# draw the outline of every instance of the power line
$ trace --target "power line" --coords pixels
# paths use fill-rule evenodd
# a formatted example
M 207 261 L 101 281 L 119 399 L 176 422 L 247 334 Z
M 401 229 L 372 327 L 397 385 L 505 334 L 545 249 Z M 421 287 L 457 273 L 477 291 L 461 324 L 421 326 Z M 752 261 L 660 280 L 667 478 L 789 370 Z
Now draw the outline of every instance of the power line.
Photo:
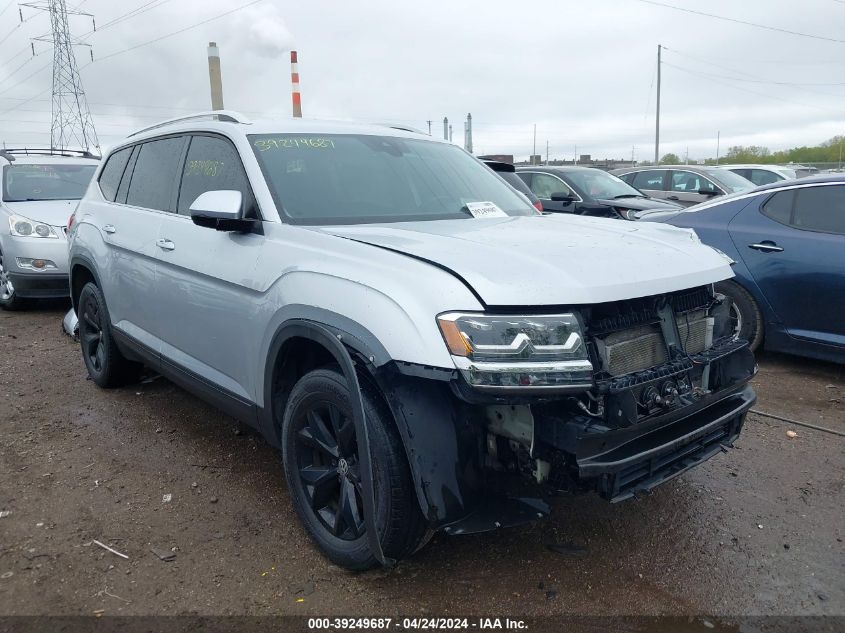
M 151 1 L 141 5 L 135 9 L 127 12 L 105 23 L 98 28 L 87 32 L 79 36 L 82 38 L 86 37 L 95 33 L 98 33 L 110 27 L 133 18 L 170 1 L 171 0 L 151 0 Z
M 756 76 L 743 71 L 734 69 L 711 62 L 701 58 L 664 47 L 667 50 L 675 54 L 734 73 L 744 75 L 744 78 L 728 77 L 723 77 L 727 79 L 732 79 L 754 83 L 796 87 L 822 87 L 845 86 L 845 82 L 839 82 L 827 83 L 823 82 L 815 83 L 804 83 L 766 80 L 756 78 Z M 819 93 L 822 94 L 833 94 L 831 93 Z
M 636 0 L 636 1 L 647 4 L 710 18 L 744 25 L 760 29 L 813 39 L 837 43 L 845 43 L 845 40 L 794 31 L 787 29 L 760 24 L 734 18 L 727 17 L 659 2 L 655 0 Z
M 10 90 L 12 90 L 40 72 L 52 66 L 52 61 L 45 65 L 40 67 L 32 73 L 21 80 L 12 85 L 0 90 L 0 95 L 4 94 Z
M 242 10 L 248 7 L 263 1 L 264 0 L 253 0 L 240 6 L 215 16 L 189 26 L 167 34 L 122 50 L 97 58 L 96 63 L 104 61 L 106 59 L 131 51 L 185 32 L 226 16 Z M 96 62 L 91 62 L 84 67 L 86 67 Z
M 663 65 L 671 67 L 693 75 L 698 76 L 731 88 L 759 96 L 805 107 L 808 107 L 825 111 L 830 111 L 835 108 L 823 108 L 816 106 L 783 98 L 768 94 L 746 89 L 717 79 L 712 75 L 695 71 L 678 66 L 664 61 Z
M 0 16 L 1 16 L 14 4 L 15 0 L 10 0 L 0 12 Z

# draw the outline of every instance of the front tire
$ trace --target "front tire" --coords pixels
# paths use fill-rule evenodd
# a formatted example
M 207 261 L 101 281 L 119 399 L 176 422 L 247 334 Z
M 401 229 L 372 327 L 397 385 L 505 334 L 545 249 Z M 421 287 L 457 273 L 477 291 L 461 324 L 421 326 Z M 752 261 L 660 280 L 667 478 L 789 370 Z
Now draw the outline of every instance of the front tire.
M 763 342 L 764 328 L 762 314 L 756 302 L 749 292 L 739 284 L 731 280 L 715 283 L 715 290 L 727 297 L 731 304 L 730 311 L 733 332 L 740 338 L 747 340 L 752 351 L 757 350 Z
M 293 387 L 285 409 L 282 426 L 282 450 L 286 477 L 296 512 L 314 542 L 333 563 L 350 570 L 366 570 L 379 564 L 368 546 L 364 519 L 357 443 L 352 415 L 350 391 L 343 375 L 330 369 L 319 369 L 307 373 Z M 389 411 L 373 387 L 362 381 L 361 386 L 370 445 L 374 484 L 375 517 L 382 549 L 386 557 L 398 560 L 414 552 L 425 538 L 425 523 L 419 507 L 402 443 Z
M 77 303 L 78 307 L 79 338 L 84 362 L 90 377 L 99 386 L 105 388 L 121 386 L 138 379 L 142 366 L 125 358 L 119 350 L 112 334 L 109 315 L 102 292 L 94 283 L 90 282 L 83 287 Z
M 11 311 L 20 310 L 28 306 L 28 302 L 17 295 L 12 282 L 8 275 L 5 265 L 6 261 L 3 252 L 0 250 L 0 308 Z

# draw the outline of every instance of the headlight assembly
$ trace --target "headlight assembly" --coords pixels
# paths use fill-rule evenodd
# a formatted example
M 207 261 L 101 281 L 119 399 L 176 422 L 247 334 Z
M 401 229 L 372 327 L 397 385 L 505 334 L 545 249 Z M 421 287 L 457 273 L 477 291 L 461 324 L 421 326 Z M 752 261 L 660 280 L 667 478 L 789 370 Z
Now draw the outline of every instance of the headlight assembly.
M 49 225 L 44 223 L 31 220 L 22 216 L 10 215 L 9 222 L 11 235 L 15 236 L 58 239 L 58 236 L 53 228 Z
M 579 321 L 576 315 L 571 313 L 553 315 L 527 316 L 462 313 L 447 313 L 439 315 L 437 321 L 456 366 L 469 384 L 481 390 L 504 392 L 516 391 L 553 392 L 588 389 L 592 384 L 592 365 L 589 360 Z

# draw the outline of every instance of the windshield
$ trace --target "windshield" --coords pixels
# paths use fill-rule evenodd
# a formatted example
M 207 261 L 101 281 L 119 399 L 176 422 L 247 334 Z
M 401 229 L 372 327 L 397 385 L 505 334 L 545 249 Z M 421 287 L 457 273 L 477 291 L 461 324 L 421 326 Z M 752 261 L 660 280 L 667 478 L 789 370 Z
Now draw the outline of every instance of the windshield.
M 642 193 L 616 176 L 598 169 L 585 169 L 566 172 L 565 178 L 570 181 L 574 187 L 590 197 L 600 199 L 612 199 L 622 197 L 645 197 Z
M 54 200 L 76 200 L 81 199 L 96 169 L 96 165 L 78 164 L 11 164 L 3 167 L 3 200 L 8 202 Z
M 713 169 L 711 170 L 704 170 L 706 174 L 714 178 L 730 192 L 740 192 L 749 190 L 755 187 L 755 184 L 743 177 L 727 169 Z
M 294 224 L 344 224 L 470 218 L 483 207 L 485 215 L 538 215 L 525 198 L 517 194 L 493 172 L 457 146 L 433 141 L 382 136 L 347 134 L 315 136 L 303 135 L 274 134 L 248 136 L 279 211 Z

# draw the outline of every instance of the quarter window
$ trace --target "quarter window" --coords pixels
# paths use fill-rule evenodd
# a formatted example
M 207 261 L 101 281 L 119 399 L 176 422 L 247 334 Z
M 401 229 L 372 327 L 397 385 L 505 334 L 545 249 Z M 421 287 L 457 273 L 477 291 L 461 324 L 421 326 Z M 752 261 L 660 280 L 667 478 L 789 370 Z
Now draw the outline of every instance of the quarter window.
M 196 136 L 192 138 L 183 171 L 178 203 L 178 213 L 188 215 L 191 205 L 199 195 L 208 191 L 223 190 L 237 190 L 243 194 L 245 216 L 252 217 L 254 206 L 252 195 L 239 155 L 231 143 L 221 138 L 206 136 Z
M 640 190 L 663 190 L 666 172 L 661 170 L 647 170 L 634 173 L 633 181 L 628 181 L 631 185 Z
M 795 195 L 795 190 L 787 190 L 774 194 L 763 206 L 761 210 L 763 214 L 772 219 L 783 224 L 790 225 L 792 212 Z
M 562 193 L 568 195 L 572 195 L 571 189 L 562 181 L 558 178 L 547 174 L 539 173 L 534 173 L 531 183 L 531 189 L 540 199 L 551 199 L 552 194 Z
M 130 147 L 118 151 L 111 155 L 104 166 L 99 179 L 99 185 L 104 197 L 108 200 L 114 202 L 121 179 L 132 152 L 132 148 Z
M 146 142 L 141 146 L 132 176 L 127 197 L 127 204 L 162 211 L 172 211 L 174 189 L 178 174 L 178 170 L 185 139 L 181 137 L 174 137 Z

